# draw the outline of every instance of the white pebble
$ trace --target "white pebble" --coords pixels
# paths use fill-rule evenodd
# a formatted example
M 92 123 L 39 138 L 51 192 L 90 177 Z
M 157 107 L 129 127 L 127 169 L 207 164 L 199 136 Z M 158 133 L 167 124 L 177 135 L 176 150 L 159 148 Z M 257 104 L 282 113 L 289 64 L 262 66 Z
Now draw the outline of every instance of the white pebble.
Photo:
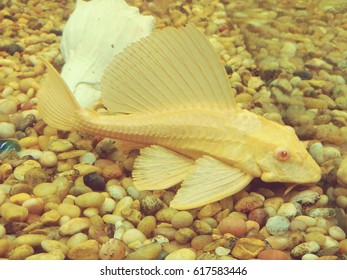
M 126 191 L 123 187 L 116 185 L 112 185 L 107 187 L 107 191 L 113 199 L 120 200 L 128 195 Z
M 92 164 L 96 161 L 96 157 L 95 154 L 91 153 L 92 152 L 88 152 L 84 154 L 85 155 L 80 156 L 79 160 L 81 164 L 82 163 Z
M 268 219 L 266 223 L 266 228 L 269 233 L 273 235 L 280 235 L 284 234 L 289 231 L 288 230 L 290 225 L 290 221 L 285 217 L 277 215 Z
M 0 125 L 0 139 L 13 138 L 16 130 L 14 124 L 5 122 L 1 122 Z

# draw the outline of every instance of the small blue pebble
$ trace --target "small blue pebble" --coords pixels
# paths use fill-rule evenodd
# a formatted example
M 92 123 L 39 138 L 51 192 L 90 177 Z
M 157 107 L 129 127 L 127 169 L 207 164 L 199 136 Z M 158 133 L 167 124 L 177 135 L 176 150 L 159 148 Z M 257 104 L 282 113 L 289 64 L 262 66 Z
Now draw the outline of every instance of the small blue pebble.
M 21 150 L 21 146 L 16 141 L 12 140 L 0 140 L 0 153 L 5 152 L 3 151 L 12 150 L 10 149 L 17 151 L 15 152 L 19 152 Z

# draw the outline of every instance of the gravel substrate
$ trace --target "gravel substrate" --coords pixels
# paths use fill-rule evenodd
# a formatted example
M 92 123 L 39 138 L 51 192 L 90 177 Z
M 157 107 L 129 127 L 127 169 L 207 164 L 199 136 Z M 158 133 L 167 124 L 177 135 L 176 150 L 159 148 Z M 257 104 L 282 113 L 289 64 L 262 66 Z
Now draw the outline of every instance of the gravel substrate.
M 274 121 L 292 126 L 322 169 L 322 179 L 316 186 L 308 187 L 299 186 L 287 193 L 285 185 L 278 183 L 265 183 L 255 179 L 249 187 L 232 196 L 197 209 L 179 211 L 168 206 L 178 188 L 159 191 L 139 191 L 133 186 L 131 172 L 138 150 L 125 155 L 120 153 L 114 141 L 73 132 L 58 131 L 44 123 L 37 110 L 37 93 L 45 68 L 37 59 L 38 55 L 46 57 L 60 71 L 63 62 L 59 46 L 64 25 L 74 7 L 74 1 L 5 0 L 0 3 L 0 152 L 0 258 L 9 259 L 207 259 L 306 259 L 347 259 L 347 155 L 347 51 L 347 7 L 344 1 L 315 1 L 311 6 L 305 1 L 268 0 L 260 1 L 189 0 L 172 2 L 164 5 L 161 1 L 128 0 L 129 4 L 138 7 L 143 14 L 156 16 L 158 30 L 170 25 L 179 27 L 191 22 L 205 32 L 218 52 L 227 72 L 239 106 L 252 111 Z M 105 110 L 98 103 L 95 110 Z

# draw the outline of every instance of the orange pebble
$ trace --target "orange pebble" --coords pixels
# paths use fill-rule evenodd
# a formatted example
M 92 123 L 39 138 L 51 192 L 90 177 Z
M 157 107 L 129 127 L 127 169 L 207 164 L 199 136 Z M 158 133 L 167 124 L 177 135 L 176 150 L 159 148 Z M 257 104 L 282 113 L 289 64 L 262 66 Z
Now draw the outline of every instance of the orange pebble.
M 231 217 L 227 217 L 223 219 L 222 219 L 218 226 L 218 228 L 222 234 L 226 233 L 230 233 L 234 235 L 236 237 L 242 237 L 247 231 L 247 225 L 245 221 L 239 218 Z
M 29 213 L 26 219 L 26 222 L 29 224 L 36 222 L 40 220 L 40 215 L 34 214 Z
M 280 250 L 273 249 L 269 249 L 263 251 L 258 254 L 257 258 L 263 260 L 288 260 L 290 259 L 288 255 L 284 252 Z

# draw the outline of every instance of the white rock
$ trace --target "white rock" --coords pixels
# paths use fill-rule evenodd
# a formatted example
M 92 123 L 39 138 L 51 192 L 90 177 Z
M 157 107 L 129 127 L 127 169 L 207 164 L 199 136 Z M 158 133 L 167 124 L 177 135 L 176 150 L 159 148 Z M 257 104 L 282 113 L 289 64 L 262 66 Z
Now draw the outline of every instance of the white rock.
M 63 78 L 76 97 L 81 106 L 86 107 L 90 107 L 96 103 L 100 98 L 99 84 L 104 70 L 114 56 L 120 52 L 130 44 L 151 33 L 154 28 L 155 22 L 153 16 L 145 16 L 141 15 L 136 7 L 129 6 L 124 0 L 94 0 L 87 2 L 81 0 L 77 0 L 75 11 L 71 15 L 64 29 L 61 44 L 61 50 L 65 63 L 61 74 Z

